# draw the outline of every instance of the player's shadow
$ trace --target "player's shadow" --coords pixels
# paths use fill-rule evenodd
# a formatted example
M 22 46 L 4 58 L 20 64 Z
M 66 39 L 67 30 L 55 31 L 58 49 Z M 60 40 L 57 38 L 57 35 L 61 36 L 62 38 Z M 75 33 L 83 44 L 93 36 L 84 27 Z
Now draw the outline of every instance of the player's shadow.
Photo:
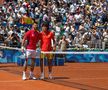
M 71 79 L 68 77 L 53 77 L 54 80 L 65 79 Z M 49 78 L 44 78 L 47 79 Z
M 2 66 L 1 64 L 0 68 L 4 68 L 11 67 L 16 67 L 18 66 L 12 65 L 4 65 Z
M 69 77 L 54 77 L 54 79 L 69 79 Z

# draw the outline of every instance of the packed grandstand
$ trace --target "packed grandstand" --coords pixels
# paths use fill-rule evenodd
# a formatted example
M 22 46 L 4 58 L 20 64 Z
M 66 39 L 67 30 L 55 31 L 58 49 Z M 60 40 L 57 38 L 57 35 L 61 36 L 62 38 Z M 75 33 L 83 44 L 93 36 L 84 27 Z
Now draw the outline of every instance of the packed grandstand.
M 45 22 L 49 24 L 49 30 L 53 31 L 55 34 L 56 41 L 57 47 L 55 48 L 60 49 L 66 50 L 70 48 L 71 48 L 75 50 L 75 48 L 84 48 L 89 49 L 87 48 L 103 49 L 103 50 L 108 48 L 108 7 L 107 9 L 108 0 L 4 0 L 1 5 L 0 8 L 0 45 L 20 48 L 21 46 L 22 39 L 24 35 L 24 33 L 31 29 L 32 24 L 36 21 L 37 23 L 38 21 L 38 29 L 41 33 L 41 26 L 43 22 Z

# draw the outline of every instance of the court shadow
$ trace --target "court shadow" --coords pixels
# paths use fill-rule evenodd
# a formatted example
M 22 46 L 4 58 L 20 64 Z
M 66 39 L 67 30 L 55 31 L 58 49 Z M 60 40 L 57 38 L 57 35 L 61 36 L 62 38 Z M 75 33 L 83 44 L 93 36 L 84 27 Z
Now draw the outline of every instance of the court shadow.
M 54 79 L 71 79 L 68 77 L 54 77 Z
M 1 65 L 0 68 L 4 68 L 11 67 L 18 67 L 15 65 Z
M 66 79 L 71 79 L 68 77 L 53 77 L 53 80 L 57 80 Z M 48 79 L 46 76 L 45 79 Z

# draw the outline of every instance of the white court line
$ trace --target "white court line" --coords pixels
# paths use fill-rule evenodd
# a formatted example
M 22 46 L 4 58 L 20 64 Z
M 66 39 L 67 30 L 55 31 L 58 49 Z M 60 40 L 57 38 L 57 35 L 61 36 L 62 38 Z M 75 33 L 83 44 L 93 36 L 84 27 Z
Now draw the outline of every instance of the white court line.
M 108 72 L 108 68 L 100 68 L 90 69 L 78 68 L 73 68 L 70 70 L 107 70 Z
M 99 71 L 103 71 L 102 70 L 104 71 L 108 71 L 108 68 L 107 70 L 105 69 L 106 70 L 100 69 L 72 69 L 72 71 L 76 70 L 83 71 L 88 71 L 86 70 L 91 71 L 97 71 L 95 70 Z
M 0 83 L 15 83 L 20 82 L 24 82 L 31 81 L 29 82 L 34 81 L 38 81 L 36 80 L 24 80 L 26 81 L 22 80 L 12 80 L 8 81 L 0 81 Z M 72 80 L 105 80 L 103 79 L 108 80 L 108 78 L 72 78 Z M 56 80 L 56 79 L 55 78 L 55 80 Z
M 108 78 L 72 78 L 72 80 L 105 80 L 103 79 L 107 80 Z

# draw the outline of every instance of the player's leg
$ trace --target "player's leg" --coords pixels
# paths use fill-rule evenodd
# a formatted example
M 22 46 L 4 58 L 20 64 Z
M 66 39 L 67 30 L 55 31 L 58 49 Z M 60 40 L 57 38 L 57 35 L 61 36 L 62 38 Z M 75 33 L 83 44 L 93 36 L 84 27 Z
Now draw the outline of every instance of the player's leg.
M 49 74 L 48 78 L 50 79 L 53 79 L 52 74 L 52 66 L 53 54 L 48 54 L 47 58 L 48 60 L 48 71 L 49 69 L 48 76 Z
M 34 70 L 35 62 L 35 58 L 32 58 L 31 61 L 30 71 L 33 72 Z
M 27 65 L 28 58 L 26 58 L 23 66 L 23 72 L 22 79 L 25 80 L 26 80 L 26 77 Z
M 41 74 L 40 79 L 44 79 L 44 75 L 43 68 L 43 60 L 45 56 L 45 55 L 41 53 L 40 58 L 40 66 Z
M 49 59 L 48 62 L 48 71 L 49 69 L 48 76 L 49 74 L 48 78 L 50 79 L 54 78 L 52 76 L 52 59 Z
M 23 71 L 22 80 L 26 80 L 26 75 L 27 67 L 28 59 L 30 56 L 30 51 L 28 50 L 26 50 L 25 57 L 25 61 L 23 67 Z
M 35 62 L 36 56 L 36 51 L 34 50 L 35 51 L 31 51 L 31 61 L 30 70 L 30 74 L 29 79 L 34 79 L 35 81 L 36 78 L 33 73 L 34 71 Z

